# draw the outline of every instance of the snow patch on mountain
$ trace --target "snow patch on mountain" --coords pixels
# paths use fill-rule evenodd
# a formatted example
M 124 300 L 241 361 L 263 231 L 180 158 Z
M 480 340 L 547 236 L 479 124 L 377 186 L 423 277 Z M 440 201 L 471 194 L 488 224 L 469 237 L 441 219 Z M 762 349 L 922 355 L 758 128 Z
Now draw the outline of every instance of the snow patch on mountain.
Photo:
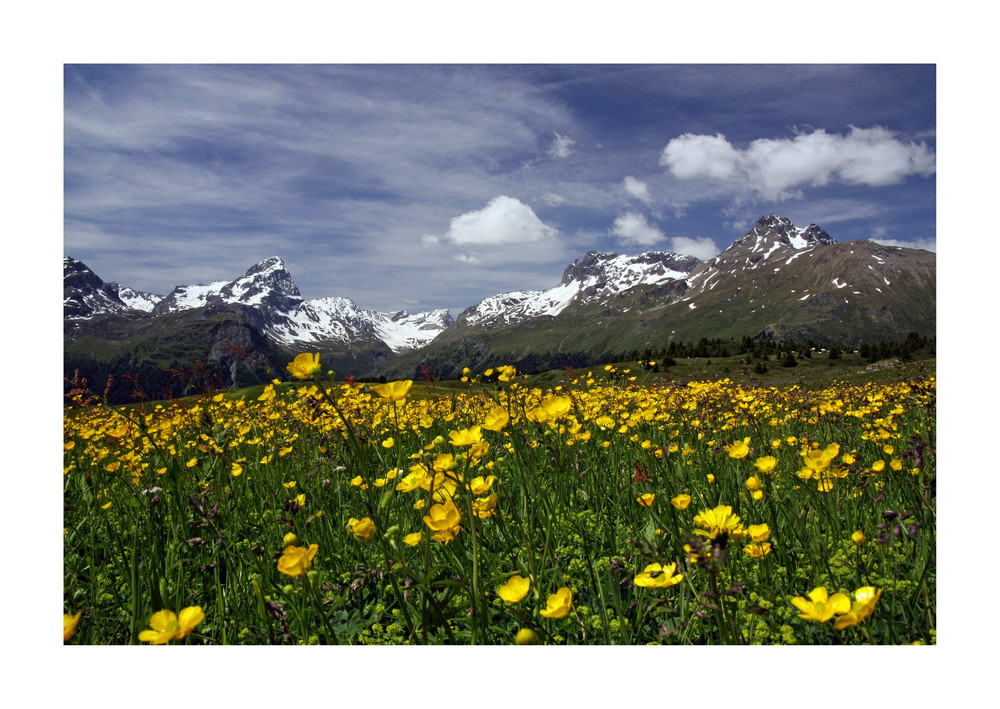
M 276 318 L 275 323 L 265 328 L 265 332 L 277 342 L 288 347 L 306 347 L 326 341 L 334 341 L 348 344 L 362 333 L 371 334 L 383 341 L 393 352 L 397 353 L 422 347 L 431 341 L 453 322 L 448 310 L 442 309 L 411 315 L 404 310 L 393 313 L 382 313 L 362 308 L 349 299 L 341 297 L 328 297 L 303 302 L 280 318 Z
M 107 284 L 117 291 L 119 298 L 131 309 L 147 312 L 151 312 L 156 305 L 162 300 L 164 296 L 140 291 L 112 282 Z
M 547 290 L 513 291 L 490 297 L 463 312 L 460 318 L 468 325 L 499 325 L 543 317 L 556 317 L 573 303 L 587 303 L 621 293 L 640 285 L 656 285 L 675 280 L 683 280 L 699 262 L 693 257 L 667 252 L 647 252 L 635 255 L 606 254 L 592 250 L 582 259 L 578 259 L 568 266 L 559 285 Z

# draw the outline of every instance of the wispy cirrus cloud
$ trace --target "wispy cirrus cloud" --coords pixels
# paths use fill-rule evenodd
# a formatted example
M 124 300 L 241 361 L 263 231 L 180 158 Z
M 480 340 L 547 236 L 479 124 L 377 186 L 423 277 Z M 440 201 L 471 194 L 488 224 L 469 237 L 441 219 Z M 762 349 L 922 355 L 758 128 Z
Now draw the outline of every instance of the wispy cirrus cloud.
M 556 132 L 549 153 L 552 157 L 559 158 L 567 158 L 571 153 L 571 146 L 577 142 L 569 137 Z

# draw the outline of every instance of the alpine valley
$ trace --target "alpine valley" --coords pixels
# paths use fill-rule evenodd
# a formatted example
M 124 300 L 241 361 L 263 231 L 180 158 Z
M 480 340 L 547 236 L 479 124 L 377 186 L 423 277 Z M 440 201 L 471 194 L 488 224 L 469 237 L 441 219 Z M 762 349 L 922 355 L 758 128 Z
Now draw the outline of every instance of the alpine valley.
M 345 297 L 304 300 L 280 258 L 267 258 L 231 282 L 178 286 L 167 295 L 148 294 L 101 278 L 81 262 L 64 258 L 64 371 L 67 378 L 84 377 L 97 392 L 111 376 L 107 397 L 112 402 L 133 401 L 137 384 L 152 398 L 186 395 L 206 387 L 242 387 L 288 376 L 284 365 L 300 352 L 319 352 L 324 369 L 359 378 L 414 378 L 420 367 L 438 377 L 458 377 L 462 370 L 509 364 L 525 371 L 604 363 L 634 351 L 665 349 L 671 342 L 693 342 L 703 338 L 754 338 L 854 347 L 866 342 L 901 339 L 911 332 L 933 337 L 936 329 L 936 257 L 929 251 L 880 245 L 868 240 L 839 243 L 814 223 L 801 229 L 785 218 L 768 215 L 709 262 L 669 252 L 651 251 L 631 256 L 591 251 L 567 267 L 559 284 L 545 291 L 516 290 L 492 296 L 464 310 L 454 320 L 448 311 L 382 313 L 364 309 Z

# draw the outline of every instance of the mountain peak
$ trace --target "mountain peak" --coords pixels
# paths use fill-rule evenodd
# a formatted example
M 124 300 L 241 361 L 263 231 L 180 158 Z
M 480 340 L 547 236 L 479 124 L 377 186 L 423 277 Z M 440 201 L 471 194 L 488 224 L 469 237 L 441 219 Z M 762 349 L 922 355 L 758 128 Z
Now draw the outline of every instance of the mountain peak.
M 577 259 L 565 269 L 561 282 L 563 286 L 576 282 L 587 288 L 603 289 L 609 282 L 615 284 L 615 290 L 623 290 L 643 282 L 656 282 L 669 278 L 683 278 L 698 265 L 699 260 L 691 256 L 685 256 L 671 252 L 649 251 L 634 255 L 609 254 L 591 250 L 581 259 Z
M 821 228 L 813 223 L 804 228 L 796 227 L 787 217 L 780 217 L 773 214 L 769 214 L 758 219 L 749 231 L 733 243 L 733 247 L 749 247 L 753 253 L 761 250 L 770 251 L 783 246 L 789 246 L 797 250 L 822 244 L 837 244 L 836 240 Z
M 117 287 L 105 282 L 84 263 L 70 257 L 64 257 L 64 297 L 63 301 L 64 317 L 71 319 L 87 319 L 95 315 L 105 313 L 126 313 L 131 309 L 119 296 Z
M 249 277 L 257 274 L 266 273 L 272 271 L 285 270 L 285 266 L 283 260 L 277 256 L 272 256 L 261 261 L 257 264 L 251 267 L 245 272 L 244 277 Z

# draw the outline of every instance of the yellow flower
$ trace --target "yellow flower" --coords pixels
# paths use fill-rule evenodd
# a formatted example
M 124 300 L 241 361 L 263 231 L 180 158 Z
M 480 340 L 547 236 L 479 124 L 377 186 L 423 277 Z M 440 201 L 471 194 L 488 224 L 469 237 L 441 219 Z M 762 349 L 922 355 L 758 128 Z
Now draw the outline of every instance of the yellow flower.
M 423 519 L 428 527 L 435 532 L 433 539 L 437 541 L 449 542 L 460 532 L 460 512 L 452 499 L 448 499 L 445 503 L 432 505 Z
M 867 586 L 855 590 L 855 601 L 849 610 L 843 615 L 835 621 L 835 627 L 839 630 L 861 622 L 873 612 L 875 604 L 882 594 L 882 590 L 871 586 Z
M 530 588 L 530 580 L 524 578 L 519 575 L 515 575 L 497 589 L 498 594 L 501 599 L 509 603 L 516 603 L 521 601 L 527 594 Z
M 463 429 L 459 431 L 452 430 L 449 434 L 449 442 L 454 446 L 468 446 L 476 444 L 482 440 L 481 426 L 474 426 L 469 429 Z
M 751 492 L 755 492 L 759 490 L 761 486 L 761 482 L 760 478 L 755 475 L 748 478 L 745 482 L 745 486 L 747 490 Z
M 497 368 L 498 374 L 498 380 L 506 382 L 509 381 L 516 376 L 516 370 L 514 367 L 505 365 Z
M 237 477 L 241 475 L 243 471 L 243 468 L 241 464 L 237 462 L 233 462 L 231 465 L 231 472 L 232 476 Z
M 166 643 L 174 639 L 181 639 L 190 634 L 193 630 L 205 617 L 200 606 L 186 607 L 180 612 L 179 616 L 170 610 L 161 610 L 154 614 L 150 620 L 150 629 L 140 632 L 139 640 L 143 642 L 149 642 L 154 645 Z
M 646 493 L 637 498 L 637 502 L 642 506 L 646 507 L 650 507 L 654 504 L 655 498 L 655 493 Z
M 678 510 L 685 510 L 689 506 L 692 499 L 690 495 L 682 493 L 678 495 L 671 500 L 671 504 Z
M 509 416 L 505 408 L 501 406 L 495 406 L 487 416 L 481 428 L 499 433 L 503 428 L 507 426 L 509 422 Z
M 813 472 L 821 472 L 825 470 L 839 453 L 840 447 L 838 443 L 830 443 L 824 450 L 814 449 L 802 452 L 802 455 L 806 468 Z
M 347 529 L 354 537 L 358 541 L 368 541 L 373 537 L 376 531 L 376 527 L 370 518 L 366 517 L 359 520 L 351 517 L 347 525 Z
M 306 496 L 304 492 L 296 496 L 296 501 L 299 507 L 304 507 L 306 500 Z
M 768 474 L 775 470 L 778 460 L 773 456 L 764 456 L 759 458 L 755 461 L 755 465 L 761 473 Z
M 834 614 L 845 614 L 851 609 L 850 599 L 842 593 L 837 593 L 829 598 L 826 588 L 821 586 L 814 589 L 808 594 L 808 599 L 801 597 L 795 597 L 790 602 L 801 612 L 798 617 L 819 622 L 825 622 L 832 618 Z
M 412 384 L 412 380 L 407 380 L 403 381 L 397 381 L 373 386 L 372 390 L 384 400 L 388 402 L 395 402 L 405 399 Z
M 318 544 L 311 544 L 308 548 L 295 546 L 290 546 L 285 549 L 283 555 L 279 560 L 277 566 L 278 571 L 294 578 L 308 571 L 312 566 L 312 561 L 318 550 Z
M 75 615 L 64 614 L 64 642 L 70 640 L 73 636 L 82 613 L 82 611 L 78 611 Z
M 769 553 L 772 545 L 768 542 L 764 542 L 759 544 L 755 543 L 750 544 L 744 548 L 744 552 L 755 558 L 761 558 Z
M 298 544 L 298 538 L 296 534 L 292 532 L 286 533 L 283 538 L 283 544 L 285 548 Z
M 409 546 L 413 547 L 420 543 L 422 539 L 422 532 L 415 532 L 407 535 L 403 538 L 403 542 Z
M 572 400 L 568 397 L 554 395 L 545 398 L 540 403 L 539 407 L 534 410 L 535 417 L 537 421 L 542 422 L 549 420 L 555 420 L 566 415 L 570 412 L 572 405 Z
M 719 505 L 711 510 L 704 510 L 694 517 L 694 523 L 706 528 L 693 530 L 695 534 L 709 537 L 715 539 L 721 534 L 726 534 L 729 538 L 738 539 L 744 537 L 747 533 L 740 523 L 740 517 L 732 513 L 732 507 L 727 505 Z
M 572 604 L 572 593 L 568 587 L 562 587 L 556 593 L 549 596 L 547 600 L 547 607 L 539 613 L 544 617 L 554 619 L 562 619 L 568 614 Z
M 475 495 L 482 495 L 488 492 L 491 488 L 496 476 L 490 475 L 485 477 L 480 476 L 473 478 L 469 485 L 471 492 Z
M 749 452 L 749 443 L 750 439 L 748 437 L 742 441 L 733 443 L 732 445 L 724 447 L 730 457 L 736 459 L 741 459 L 747 456 Z
M 393 437 L 389 437 L 381 443 L 382 447 L 389 449 L 394 446 L 395 442 Z
M 321 371 L 319 360 L 319 353 L 312 355 L 308 353 L 302 353 L 297 355 L 292 363 L 288 364 L 286 368 L 288 372 L 298 379 L 307 379 L 316 374 L 318 375 Z
M 395 487 L 396 491 L 407 492 L 420 488 L 429 489 L 431 478 L 427 468 L 422 464 L 416 464 L 410 467 L 410 473 L 400 480 Z
M 751 538 L 755 542 L 763 542 L 769 540 L 770 530 L 768 524 L 764 523 L 763 524 L 753 525 L 749 525 L 747 530 Z
M 683 574 L 673 575 L 676 568 L 676 563 L 672 563 L 666 566 L 662 566 L 658 563 L 647 565 L 643 572 L 637 575 L 634 579 L 634 584 L 641 587 L 654 588 L 667 588 L 681 582 L 683 578 Z
M 856 530 L 851 536 L 851 540 L 858 546 L 862 545 L 865 541 L 865 536 L 862 530 Z
M 884 470 L 885 466 L 885 460 L 880 459 L 872 463 L 871 470 L 875 472 L 880 472 Z
M 477 517 L 481 519 L 485 519 L 491 517 L 494 513 L 495 508 L 498 497 L 497 493 L 494 493 L 485 498 L 474 500 L 472 504 L 472 508 Z

